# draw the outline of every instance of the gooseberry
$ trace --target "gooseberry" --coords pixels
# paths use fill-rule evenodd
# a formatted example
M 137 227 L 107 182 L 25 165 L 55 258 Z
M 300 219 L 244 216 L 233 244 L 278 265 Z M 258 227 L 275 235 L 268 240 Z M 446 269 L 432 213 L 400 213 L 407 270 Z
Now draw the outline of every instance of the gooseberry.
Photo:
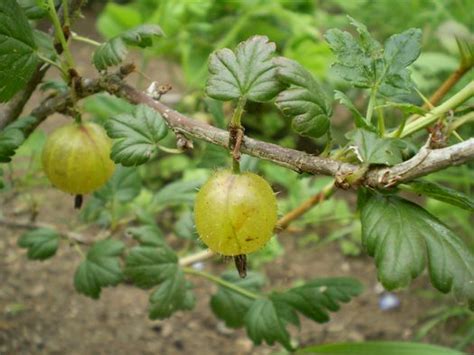
M 264 246 L 272 236 L 277 219 L 277 204 L 275 196 L 269 184 L 261 177 L 252 173 L 235 174 L 230 171 L 223 170 L 215 173 L 201 188 L 196 197 L 194 210 L 196 227 L 202 241 L 213 251 L 226 256 L 234 256 L 251 253 L 258 250 Z
M 111 176 L 115 169 L 115 163 L 110 159 L 111 141 L 105 131 L 100 125 L 93 123 L 77 123 L 75 122 L 61 127 L 54 131 L 48 138 L 45 144 L 42 154 L 42 162 L 43 168 L 48 178 L 52 184 L 62 191 L 77 195 L 87 194 L 101 187 Z

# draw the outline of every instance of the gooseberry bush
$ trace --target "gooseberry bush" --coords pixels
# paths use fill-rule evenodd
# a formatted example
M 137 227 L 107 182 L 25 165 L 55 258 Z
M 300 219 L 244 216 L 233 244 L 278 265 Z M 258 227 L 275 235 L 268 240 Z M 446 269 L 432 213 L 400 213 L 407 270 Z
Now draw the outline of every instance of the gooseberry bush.
M 92 240 L 79 239 L 77 234 L 45 225 L 22 234 L 18 243 L 33 261 L 52 258 L 60 247 L 71 245 L 78 250 L 81 261 L 73 277 L 76 291 L 97 300 L 103 288 L 127 282 L 149 291 L 149 317 L 162 320 L 179 311 L 191 311 L 195 305 L 192 277 L 202 277 L 218 285 L 218 291 L 210 297 L 210 309 L 230 328 L 244 327 L 254 344 L 278 342 L 291 351 L 297 346 L 290 338 L 289 325 L 299 325 L 299 316 L 321 323 L 329 320 L 329 315 L 363 291 L 360 281 L 345 277 L 316 278 L 285 290 L 270 290 L 262 275 L 247 268 L 247 261 L 292 222 L 339 190 L 356 192 L 363 250 L 374 258 L 379 282 L 388 290 L 406 287 L 427 269 L 434 289 L 449 294 L 468 308 L 474 310 L 474 255 L 464 242 L 437 217 L 409 199 L 420 194 L 473 212 L 474 202 L 468 195 L 425 179 L 430 174 L 455 165 L 466 164 L 474 157 L 474 138 L 460 136 L 464 125 L 473 120 L 472 101 L 474 86 L 472 81 L 443 101 L 444 96 L 474 65 L 474 48 L 471 42 L 459 39 L 459 69 L 429 98 L 425 98 L 411 80 L 409 67 L 420 56 L 422 30 L 412 28 L 391 36 L 382 44 L 374 38 L 363 24 L 349 17 L 353 33 L 332 28 L 324 36 L 336 59 L 332 67 L 345 87 L 359 88 L 369 97 L 365 112 L 342 90 L 330 94 L 312 73 L 296 61 L 279 55 L 275 44 L 265 36 L 254 35 L 233 48 L 219 48 L 209 56 L 206 92 L 210 112 L 216 115 L 216 126 L 186 116 L 164 104 L 161 99 L 169 89 L 158 76 L 145 93 L 124 82 L 127 75 L 141 70 L 125 62 L 129 48 L 153 47 L 165 35 L 157 24 L 144 24 L 99 43 L 70 31 L 83 1 L 56 2 L 52 0 L 27 1 L 3 0 L 0 5 L 0 101 L 6 103 L 0 117 L 0 174 L 0 189 L 9 190 L 5 167 L 25 141 L 46 118 L 57 112 L 70 117 L 72 122 L 51 132 L 42 150 L 42 168 L 53 186 L 75 197 L 75 208 L 81 208 L 83 195 L 90 194 L 80 213 L 83 221 L 107 227 Z M 215 172 L 172 182 L 150 193 L 141 193 L 140 168 L 154 163 L 159 152 L 192 154 L 193 143 L 202 141 L 209 145 L 206 161 L 224 162 Z M 329 183 L 284 216 L 278 215 L 278 198 L 269 183 L 251 169 L 258 158 L 307 176 L 324 175 L 333 178 Z M 245 134 L 245 113 L 250 104 L 272 104 L 291 124 L 293 132 L 321 145 L 321 151 L 308 153 L 255 139 Z M 194 206 L 178 213 L 174 233 L 190 241 L 197 252 L 179 256 L 169 244 L 156 218 L 159 212 L 181 205 Z M 126 101 L 113 116 L 93 122 L 83 119 L 82 99 L 107 93 Z M 81 76 L 68 44 L 75 39 L 92 44 L 91 57 L 98 74 L 93 79 Z M 337 144 L 331 133 L 334 99 L 351 111 L 354 126 L 346 132 L 346 144 Z M 237 271 L 214 275 L 190 266 L 218 254 L 234 259 Z M 25 104 L 39 85 L 51 93 L 29 114 L 19 117 Z M 53 26 L 49 33 L 35 29 L 30 20 L 48 18 Z M 41 83 L 48 68 L 58 69 L 62 80 Z M 233 109 L 225 121 L 221 102 L 230 102 Z M 226 149 L 224 155 L 211 149 L 215 145 Z M 424 105 L 416 105 L 413 97 L 424 99 Z

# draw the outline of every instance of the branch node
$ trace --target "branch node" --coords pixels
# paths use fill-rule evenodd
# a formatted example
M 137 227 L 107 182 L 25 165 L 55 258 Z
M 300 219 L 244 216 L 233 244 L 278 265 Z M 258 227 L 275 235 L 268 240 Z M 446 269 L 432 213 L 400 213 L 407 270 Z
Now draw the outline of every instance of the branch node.
M 241 156 L 240 149 L 243 141 L 244 133 L 244 127 L 240 126 L 240 127 L 229 126 L 229 147 L 232 151 L 232 156 L 234 160 L 239 161 Z
M 183 134 L 174 130 L 174 131 L 176 138 L 176 145 L 179 150 L 184 151 L 188 151 L 193 149 L 194 148 L 193 141 L 189 139 Z

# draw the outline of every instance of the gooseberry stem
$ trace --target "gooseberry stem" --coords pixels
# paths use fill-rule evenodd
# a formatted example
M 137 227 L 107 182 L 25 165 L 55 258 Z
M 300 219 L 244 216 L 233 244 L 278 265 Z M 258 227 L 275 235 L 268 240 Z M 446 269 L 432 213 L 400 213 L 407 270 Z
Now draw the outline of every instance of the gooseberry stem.
M 227 281 L 223 279 L 206 272 L 197 270 L 189 267 L 183 267 L 183 271 L 187 274 L 198 276 L 205 278 L 217 284 L 234 291 L 239 293 L 251 299 L 258 299 L 262 298 L 262 296 L 236 285 L 236 284 Z
M 55 30 L 55 34 L 58 41 L 60 42 L 64 52 L 66 61 L 68 68 L 74 68 L 75 66 L 74 60 L 68 46 L 67 40 L 64 34 L 63 29 L 59 20 L 59 18 L 55 8 L 54 0 L 48 0 L 48 4 L 49 14 L 54 26 Z M 67 17 L 68 15 L 65 11 L 65 22 L 68 23 L 68 19 Z M 63 6 L 64 4 L 66 2 L 63 2 Z M 67 10 L 67 8 L 64 9 Z
M 246 97 L 241 97 L 238 102 L 233 114 L 229 127 L 229 148 L 232 153 L 232 160 L 233 158 L 232 167 L 233 171 L 236 175 L 240 173 L 240 147 L 242 143 L 244 132 L 244 128 L 241 124 L 241 118 L 243 114 L 246 101 Z

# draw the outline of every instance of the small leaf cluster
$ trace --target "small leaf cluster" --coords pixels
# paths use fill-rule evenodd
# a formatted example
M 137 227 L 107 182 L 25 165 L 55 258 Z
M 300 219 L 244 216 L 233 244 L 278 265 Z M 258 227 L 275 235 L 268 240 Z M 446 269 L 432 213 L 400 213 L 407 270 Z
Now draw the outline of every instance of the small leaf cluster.
M 255 273 L 250 273 L 246 279 L 239 279 L 235 273 L 227 273 L 223 275 L 223 279 L 245 290 L 250 292 L 250 296 L 245 293 L 239 293 L 232 289 L 221 286 L 218 291 L 211 299 L 211 307 L 216 316 L 224 320 L 227 326 L 234 328 L 245 326 L 247 333 L 256 345 L 263 341 L 271 345 L 277 342 L 283 345 L 289 350 L 293 348 L 287 327 L 291 324 L 296 326 L 300 325 L 298 313 L 316 322 L 321 323 L 329 321 L 329 313 L 338 311 L 341 303 L 346 303 L 362 292 L 362 286 L 358 281 L 348 278 L 334 278 L 318 279 L 306 282 L 303 286 L 291 288 L 283 292 L 273 292 L 266 296 L 259 293 L 266 280 L 260 275 Z
M 164 35 L 160 27 L 156 25 L 147 24 L 145 25 L 141 25 L 122 33 L 102 44 L 97 48 L 93 55 L 92 62 L 98 70 L 103 70 L 111 66 L 120 64 L 125 58 L 128 52 L 127 46 L 133 46 L 142 48 L 149 47 L 153 44 L 153 38 Z
M 372 89 L 384 96 L 391 97 L 410 92 L 413 86 L 407 67 L 417 59 L 420 53 L 422 32 L 418 29 L 410 29 L 402 33 L 391 36 L 383 46 L 376 40 L 372 36 L 364 25 L 349 16 L 350 23 L 355 27 L 360 37 L 357 41 L 349 32 L 333 29 L 327 31 L 325 37 L 332 50 L 337 57 L 337 61 L 332 68 L 346 81 L 356 87 Z
M 206 93 L 211 97 L 217 100 L 238 100 L 260 102 L 266 102 L 276 97 L 275 104 L 285 115 L 293 118 L 293 127 L 297 133 L 311 137 L 320 137 L 328 131 L 331 108 L 327 97 L 314 77 L 297 62 L 281 57 L 275 57 L 275 44 L 271 42 L 264 36 L 254 36 L 238 45 L 235 51 L 226 48 L 217 50 L 211 54 L 209 61 L 209 77 L 206 87 Z

